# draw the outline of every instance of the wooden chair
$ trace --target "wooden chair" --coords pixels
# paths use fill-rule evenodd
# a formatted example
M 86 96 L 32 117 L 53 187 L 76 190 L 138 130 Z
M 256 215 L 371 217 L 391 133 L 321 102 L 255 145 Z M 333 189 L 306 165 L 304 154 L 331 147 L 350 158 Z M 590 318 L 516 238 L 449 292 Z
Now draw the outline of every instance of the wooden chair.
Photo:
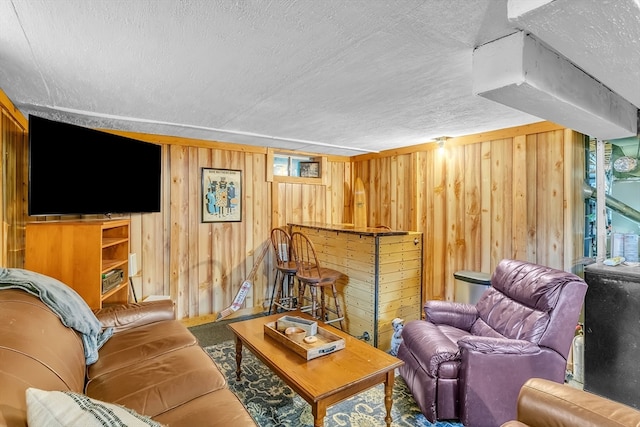
M 276 273 L 272 293 L 271 303 L 269 309 L 269 314 L 277 312 L 278 308 L 288 311 L 296 309 L 298 304 L 296 292 L 294 290 L 297 267 L 292 255 L 291 238 L 287 231 L 282 228 L 276 227 L 271 230 L 271 243 L 274 250 L 276 265 Z M 297 295 L 301 292 L 298 290 Z
M 338 299 L 336 287 L 336 282 L 342 275 L 340 271 L 322 267 L 317 257 L 315 249 L 313 244 L 304 233 L 294 232 L 291 236 L 292 249 L 297 268 L 296 277 L 301 285 L 299 296 L 299 305 L 304 301 L 304 286 L 308 287 L 310 292 L 310 306 L 306 307 L 301 307 L 302 311 L 307 311 L 315 318 L 319 319 L 328 324 L 335 322 L 339 323 L 341 329 L 344 330 L 343 322 L 344 316 Z M 325 287 L 330 289 L 333 301 L 333 305 L 329 304 L 326 297 Z M 329 313 L 335 314 L 335 318 L 329 318 Z M 320 301 L 318 301 L 318 287 L 320 290 Z

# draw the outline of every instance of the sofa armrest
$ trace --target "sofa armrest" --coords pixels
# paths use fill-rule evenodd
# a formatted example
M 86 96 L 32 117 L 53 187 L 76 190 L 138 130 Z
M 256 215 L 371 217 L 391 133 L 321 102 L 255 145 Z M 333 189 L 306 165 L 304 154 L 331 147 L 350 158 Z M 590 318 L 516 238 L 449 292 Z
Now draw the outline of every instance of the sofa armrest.
M 534 354 L 540 352 L 540 347 L 532 342 L 521 340 L 468 335 L 464 337 L 457 342 L 458 346 L 465 349 L 485 354 Z
M 471 327 L 478 317 L 478 312 L 475 306 L 471 304 L 447 301 L 431 300 L 425 303 L 424 308 L 426 320 L 435 324 L 444 324 L 452 326 L 462 330 L 469 331 Z
M 108 306 L 100 309 L 94 310 L 94 313 L 104 328 L 113 327 L 115 333 L 128 329 L 160 321 L 175 319 L 174 303 L 170 300 L 159 300 L 155 301 L 151 301 Z
M 530 378 L 522 387 L 518 396 L 517 411 L 517 424 L 506 423 L 502 426 L 516 426 L 523 425 L 533 427 L 569 426 L 592 427 L 627 426 L 640 426 L 640 411 L 618 402 L 566 385 L 540 378 Z

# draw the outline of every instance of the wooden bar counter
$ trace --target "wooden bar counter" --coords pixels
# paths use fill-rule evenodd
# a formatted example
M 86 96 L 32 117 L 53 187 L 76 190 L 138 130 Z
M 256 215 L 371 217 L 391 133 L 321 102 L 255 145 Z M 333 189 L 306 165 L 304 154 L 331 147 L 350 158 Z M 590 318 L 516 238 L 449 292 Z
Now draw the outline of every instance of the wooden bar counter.
M 356 228 L 348 224 L 333 225 L 313 223 L 289 224 L 291 232 L 301 232 L 308 236 L 315 246 L 318 257 L 323 266 L 337 270 L 344 274 L 337 284 L 339 298 L 345 313 L 345 329 L 351 336 L 362 337 L 366 333 L 370 338 L 369 343 L 386 352 L 390 349 L 393 330 L 391 322 L 396 316 L 407 321 L 421 319 L 422 259 L 423 242 L 422 233 L 378 228 Z

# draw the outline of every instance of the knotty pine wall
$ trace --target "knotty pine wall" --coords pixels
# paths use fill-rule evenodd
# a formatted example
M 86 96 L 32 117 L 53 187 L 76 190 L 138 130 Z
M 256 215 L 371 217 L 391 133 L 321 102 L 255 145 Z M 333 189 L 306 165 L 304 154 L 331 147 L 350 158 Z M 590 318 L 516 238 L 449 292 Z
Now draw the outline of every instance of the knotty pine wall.
M 2 160 L 0 164 L 0 211 L 0 218 L 2 226 L 0 237 L 0 266 L 9 267 L 20 267 L 24 266 L 25 240 L 25 226 L 27 215 L 27 185 L 28 173 L 26 156 L 28 124 L 26 119 L 17 109 L 0 89 L 0 141 L 2 153 Z
M 214 314 L 230 305 L 264 245 L 268 244 L 270 228 L 293 222 L 351 223 L 351 186 L 357 176 L 364 180 L 368 199 L 369 224 L 423 232 L 424 246 L 423 299 L 453 299 L 453 272 L 464 269 L 491 272 L 499 260 L 505 257 L 524 259 L 570 271 L 577 271 L 582 256 L 584 147 L 581 135 L 553 124 L 544 123 L 448 140 L 443 154 L 436 151 L 433 143 L 352 158 L 328 157 L 326 171 L 329 176 L 320 183 L 315 180 L 267 179 L 266 149 L 256 147 L 154 135 L 117 133 L 163 145 L 163 207 L 160 213 L 127 215 L 131 220 L 131 251 L 138 256 L 139 274 L 132 279 L 139 299 L 151 295 L 169 295 L 176 303 L 178 318 L 187 318 Z M 2 148 L 4 153 L 0 189 L 4 203 L 0 210 L 3 227 L 0 256 L 3 267 L 22 267 L 24 263 L 24 225 L 30 218 L 26 216 L 27 184 L 27 121 L 0 90 Z M 204 167 L 238 169 L 243 171 L 243 221 L 236 223 L 200 223 L 200 170 Z M 261 310 L 270 298 L 274 271 L 271 251 L 258 267 L 255 282 L 245 304 L 248 310 Z
M 584 136 L 548 122 L 537 124 L 447 140 L 443 151 L 432 143 L 389 152 L 383 156 L 365 155 L 352 158 L 353 177 L 361 177 L 367 189 L 369 225 L 383 224 L 395 229 L 408 229 L 422 232 L 424 236 L 423 299 L 454 299 L 454 271 L 469 270 L 491 273 L 502 258 L 510 258 L 525 260 L 581 274 L 582 270 L 584 223 L 584 204 L 581 187 L 584 180 Z

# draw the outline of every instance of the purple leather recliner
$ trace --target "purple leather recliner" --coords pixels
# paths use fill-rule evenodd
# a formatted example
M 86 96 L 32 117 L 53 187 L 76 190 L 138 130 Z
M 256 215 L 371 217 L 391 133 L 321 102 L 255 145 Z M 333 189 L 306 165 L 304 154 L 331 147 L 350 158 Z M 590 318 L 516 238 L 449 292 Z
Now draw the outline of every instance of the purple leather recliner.
M 399 372 L 406 382 L 422 412 L 429 421 L 459 419 L 465 426 L 480 427 L 495 427 L 516 417 L 517 396 L 522 386 L 529 378 L 538 377 L 562 383 L 565 377 L 567 358 L 587 288 L 586 282 L 574 274 L 522 261 L 502 259 L 492 275 L 491 284 L 476 305 L 442 301 L 428 301 L 424 307 L 426 319 L 408 322 L 404 327 L 398 357 L 405 362 Z

